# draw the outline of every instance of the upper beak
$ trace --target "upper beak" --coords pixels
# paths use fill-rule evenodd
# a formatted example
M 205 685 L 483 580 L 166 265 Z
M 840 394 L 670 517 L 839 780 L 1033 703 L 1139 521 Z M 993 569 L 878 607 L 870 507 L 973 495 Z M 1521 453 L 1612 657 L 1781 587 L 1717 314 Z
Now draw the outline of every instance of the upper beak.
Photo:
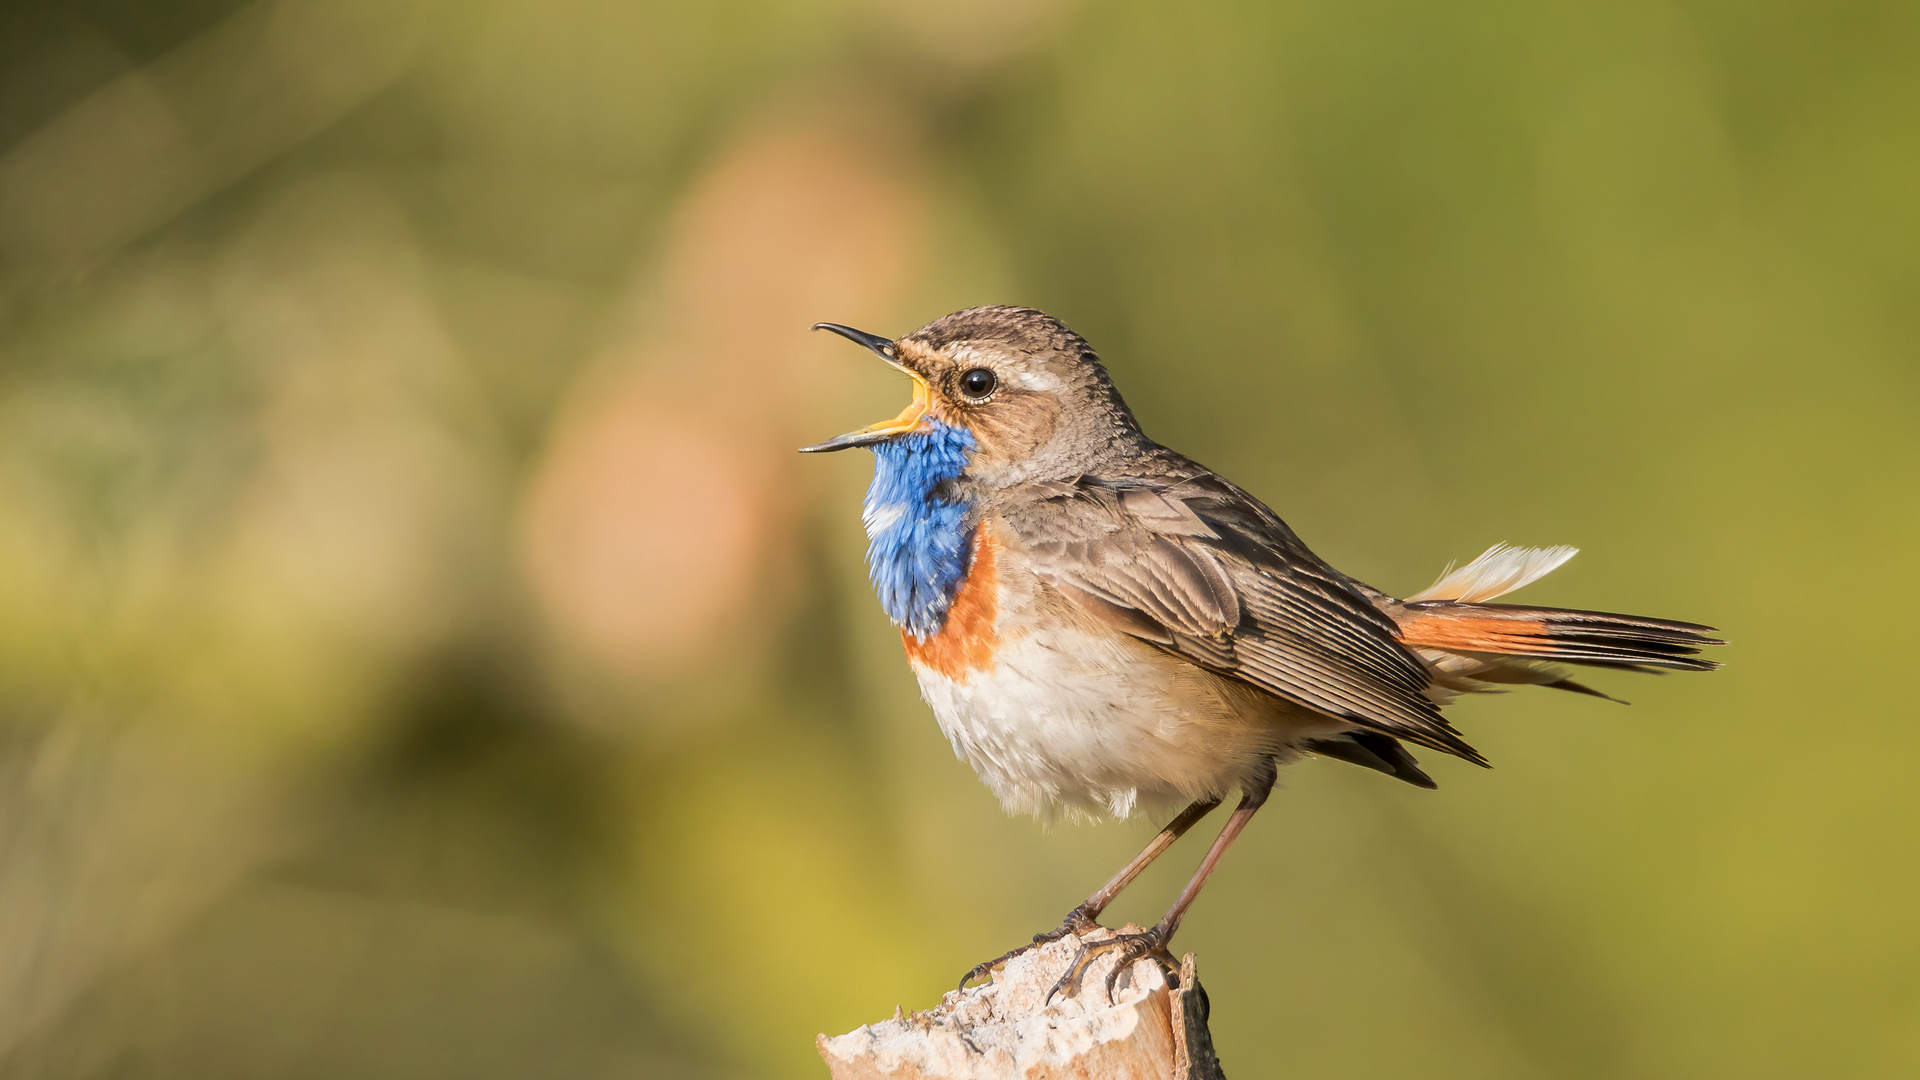
M 813 325 L 814 330 L 825 329 L 857 342 L 877 354 L 890 365 L 908 374 L 914 382 L 914 395 L 912 401 L 898 416 L 802 449 L 803 453 L 831 452 L 848 448 L 875 444 L 916 429 L 930 404 L 929 388 L 924 379 L 898 361 L 894 344 L 890 339 L 842 325 L 824 322 Z

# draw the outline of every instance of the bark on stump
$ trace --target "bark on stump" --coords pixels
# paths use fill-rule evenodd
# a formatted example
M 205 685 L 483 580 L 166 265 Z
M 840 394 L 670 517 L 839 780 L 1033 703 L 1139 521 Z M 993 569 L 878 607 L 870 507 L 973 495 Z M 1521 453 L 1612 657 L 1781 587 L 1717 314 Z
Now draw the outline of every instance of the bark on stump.
M 1046 993 L 1077 956 L 1082 943 L 1110 938 L 1114 932 L 1100 927 L 1081 937 L 1069 937 L 1034 949 L 1005 963 L 986 985 L 947 993 L 935 1009 L 911 1014 L 899 1009 L 894 1017 L 836 1037 L 820 1035 L 815 1042 L 834 1080 L 1211 1080 L 1225 1080 L 1207 1026 L 1208 1005 L 1190 953 L 1184 957 L 1176 989 L 1152 960 L 1137 961 L 1116 982 L 1110 1004 L 1104 984 L 1117 959 L 1117 951 L 1104 952 L 1089 966 L 1076 992 L 1058 994 L 1050 1005 L 1043 1004 Z

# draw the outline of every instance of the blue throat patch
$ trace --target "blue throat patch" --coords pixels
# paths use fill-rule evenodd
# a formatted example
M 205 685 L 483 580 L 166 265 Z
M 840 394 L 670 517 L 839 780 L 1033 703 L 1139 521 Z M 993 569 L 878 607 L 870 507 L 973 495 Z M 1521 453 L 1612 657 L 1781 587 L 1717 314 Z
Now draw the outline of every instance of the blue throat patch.
M 871 579 L 885 611 L 896 624 L 923 640 L 941 631 L 951 603 L 968 574 L 971 544 L 966 502 L 950 502 L 935 494 L 942 482 L 959 477 L 976 442 L 970 432 L 929 419 L 926 429 L 873 445 L 876 472 L 864 502 L 863 519 L 870 542 L 867 555 Z

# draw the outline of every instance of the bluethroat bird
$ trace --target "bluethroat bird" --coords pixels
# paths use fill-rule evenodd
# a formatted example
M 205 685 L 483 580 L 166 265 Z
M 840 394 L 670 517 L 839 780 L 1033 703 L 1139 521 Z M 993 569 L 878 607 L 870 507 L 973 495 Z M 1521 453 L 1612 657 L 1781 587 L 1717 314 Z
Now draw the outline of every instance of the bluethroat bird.
M 1208 876 L 1269 795 L 1279 767 L 1311 753 L 1366 767 L 1426 789 L 1434 787 L 1406 743 L 1486 764 L 1440 712 L 1455 695 L 1531 684 L 1605 697 L 1570 678 L 1558 663 L 1630 670 L 1709 670 L 1718 665 L 1697 656 L 1713 627 L 1630 615 L 1487 602 L 1556 569 L 1575 549 L 1495 547 L 1422 592 L 1398 599 L 1325 564 L 1262 502 L 1214 472 L 1147 438 L 1086 341 L 1039 310 L 989 305 L 951 313 L 896 341 L 830 322 L 816 325 L 867 347 L 912 379 L 913 401 L 896 417 L 808 448 L 805 453 L 869 447 L 876 467 L 863 509 L 871 579 L 942 731 L 1011 813 L 1125 816 L 1181 808 L 1146 848 L 1035 944 L 1090 930 L 1119 892 L 1232 791 L 1240 800 L 1167 914 L 1148 931 L 1085 946 L 1053 992 L 1076 986 L 1095 947 L 1123 949 L 1115 975 L 1143 956 L 1172 966 L 1167 945 Z M 962 986 L 1024 948 L 970 970 Z

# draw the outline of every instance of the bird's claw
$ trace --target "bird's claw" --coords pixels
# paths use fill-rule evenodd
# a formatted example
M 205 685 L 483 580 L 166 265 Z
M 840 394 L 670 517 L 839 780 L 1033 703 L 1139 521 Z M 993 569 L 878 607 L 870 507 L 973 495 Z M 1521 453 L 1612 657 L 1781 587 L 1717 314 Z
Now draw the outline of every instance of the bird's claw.
M 1049 990 L 1043 1003 L 1048 1005 L 1056 994 L 1074 989 L 1098 955 L 1112 949 L 1120 949 L 1120 954 L 1104 982 L 1109 1005 L 1113 1003 L 1114 988 L 1121 973 L 1128 971 L 1137 960 L 1150 958 L 1157 962 L 1167 974 L 1169 982 L 1177 985 L 1179 965 L 1165 946 L 1169 935 L 1156 927 L 1137 934 L 1118 934 L 1101 941 L 1083 943 L 1073 962 Z
M 1083 905 L 1070 911 L 1059 927 L 1033 935 L 1030 943 L 1015 948 L 993 959 L 980 963 L 965 973 L 959 983 L 958 988 L 964 990 L 968 984 L 977 979 L 986 977 L 993 969 L 1013 958 L 1040 946 L 1071 936 L 1082 935 L 1100 926 Z

